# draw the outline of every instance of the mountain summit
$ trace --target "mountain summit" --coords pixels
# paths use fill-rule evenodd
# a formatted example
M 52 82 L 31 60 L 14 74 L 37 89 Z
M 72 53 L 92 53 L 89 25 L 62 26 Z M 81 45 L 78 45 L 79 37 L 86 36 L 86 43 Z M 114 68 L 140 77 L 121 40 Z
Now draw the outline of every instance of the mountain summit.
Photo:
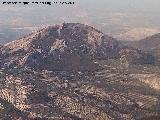
M 60 25 L 51 26 L 30 34 L 18 40 L 16 40 L 5 45 L 1 49 L 2 55 L 1 55 L 4 60 L 3 63 L 6 63 L 12 66 L 17 65 L 24 65 L 32 68 L 45 69 L 50 69 L 48 70 L 57 69 L 77 69 L 81 66 L 83 66 L 83 68 L 88 68 L 89 66 L 93 67 L 95 65 L 92 65 L 91 59 L 107 59 L 112 58 L 117 56 L 119 47 L 118 48 L 118 43 L 116 40 L 89 26 L 77 23 L 64 23 Z

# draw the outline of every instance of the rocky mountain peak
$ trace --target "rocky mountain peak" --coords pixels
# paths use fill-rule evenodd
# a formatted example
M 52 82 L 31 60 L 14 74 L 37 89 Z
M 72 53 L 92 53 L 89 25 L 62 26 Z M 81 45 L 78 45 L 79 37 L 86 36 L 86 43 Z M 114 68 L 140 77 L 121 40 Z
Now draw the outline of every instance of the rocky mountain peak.
M 30 34 L 18 40 L 16 40 L 5 45 L 4 46 L 1 50 L 3 58 L 7 59 L 7 61 L 11 62 L 8 58 L 14 57 L 14 59 L 17 57 L 17 61 L 13 60 L 12 61 L 12 63 L 16 63 L 27 64 L 28 66 L 28 61 L 33 64 L 38 63 L 39 65 L 37 66 L 43 66 L 42 63 L 48 61 L 48 65 L 50 66 L 50 62 L 55 65 L 58 61 L 60 65 L 61 64 L 64 64 L 68 66 L 68 61 L 72 61 L 71 64 L 75 67 L 73 64 L 74 59 L 76 63 L 77 64 L 79 60 L 81 64 L 82 59 L 87 61 L 91 59 L 107 59 L 112 58 L 117 56 L 119 47 L 118 48 L 118 43 L 115 39 L 110 37 L 95 29 L 94 28 L 87 25 L 76 23 L 64 23 L 60 25 L 51 26 L 44 28 L 36 32 Z M 35 60 L 31 60 L 31 58 L 33 59 Z

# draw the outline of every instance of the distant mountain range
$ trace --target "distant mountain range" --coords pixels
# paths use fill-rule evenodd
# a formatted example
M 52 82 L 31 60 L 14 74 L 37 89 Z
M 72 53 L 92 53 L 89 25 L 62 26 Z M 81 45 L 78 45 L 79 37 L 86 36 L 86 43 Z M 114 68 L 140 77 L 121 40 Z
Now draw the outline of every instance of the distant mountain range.
M 136 28 L 131 28 L 127 31 L 115 36 L 118 40 L 127 41 L 134 41 L 132 42 L 137 41 L 138 41 L 142 39 L 146 39 L 144 38 L 151 36 L 155 34 L 160 33 L 160 30 L 158 29 L 149 28 L 145 27 L 147 28 L 143 27 L 145 28 L 141 27 L 143 28 L 136 27 L 138 28 L 134 27 Z
M 131 42 L 127 41 L 129 42 L 124 42 L 126 45 L 131 46 L 138 49 L 149 53 L 155 56 L 158 60 L 159 62 L 160 58 L 159 60 L 160 56 L 160 51 L 159 53 L 160 45 L 160 34 L 159 33 L 154 35 L 153 35 L 149 37 L 143 39 L 139 41 L 133 41 L 135 42 L 131 41 L 133 42 L 129 41 Z

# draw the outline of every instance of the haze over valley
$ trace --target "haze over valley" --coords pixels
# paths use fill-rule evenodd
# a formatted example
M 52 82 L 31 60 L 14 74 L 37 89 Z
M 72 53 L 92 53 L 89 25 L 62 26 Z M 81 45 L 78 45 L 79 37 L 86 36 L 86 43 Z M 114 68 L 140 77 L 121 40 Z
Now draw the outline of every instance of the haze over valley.
M 160 30 L 159 26 L 160 26 L 159 20 L 160 20 L 159 14 L 160 14 L 159 6 L 160 2 L 157 0 L 151 1 L 153 0 L 117 0 L 103 0 L 99 1 L 93 0 L 82 0 L 80 1 L 76 0 L 72 0 L 75 1 L 75 5 L 54 5 L 50 6 L 44 5 L 26 5 L 28 6 L 20 5 L 0 5 L 0 34 L 0 42 L 3 44 L 16 39 L 34 30 L 36 30 L 45 26 L 52 25 L 59 23 L 68 22 L 81 23 L 93 26 L 97 28 L 107 34 L 119 40 L 125 40 L 130 41 L 139 40 L 159 32 Z

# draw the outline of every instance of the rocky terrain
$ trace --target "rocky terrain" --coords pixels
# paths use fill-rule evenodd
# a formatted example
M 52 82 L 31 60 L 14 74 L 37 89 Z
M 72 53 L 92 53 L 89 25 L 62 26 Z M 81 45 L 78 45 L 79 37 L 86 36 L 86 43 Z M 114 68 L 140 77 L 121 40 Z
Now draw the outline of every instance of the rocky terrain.
M 160 106 L 160 83 L 159 78 L 160 72 L 160 68 L 155 62 L 157 58 L 148 52 L 131 47 L 125 47 L 119 44 L 118 41 L 113 38 L 106 35 L 92 27 L 77 23 L 64 23 L 64 24 L 48 27 L 32 33 L 22 38 L 1 46 L 0 51 L 1 64 L 0 75 L 0 119 L 5 120 L 159 120 Z
M 158 34 L 160 33 L 156 34 L 141 40 L 136 42 L 126 42 L 124 43 L 128 46 L 134 47 L 134 48 L 142 50 L 152 54 L 157 59 L 158 65 L 160 62 L 160 51 L 159 53 L 160 47 L 160 34 Z

